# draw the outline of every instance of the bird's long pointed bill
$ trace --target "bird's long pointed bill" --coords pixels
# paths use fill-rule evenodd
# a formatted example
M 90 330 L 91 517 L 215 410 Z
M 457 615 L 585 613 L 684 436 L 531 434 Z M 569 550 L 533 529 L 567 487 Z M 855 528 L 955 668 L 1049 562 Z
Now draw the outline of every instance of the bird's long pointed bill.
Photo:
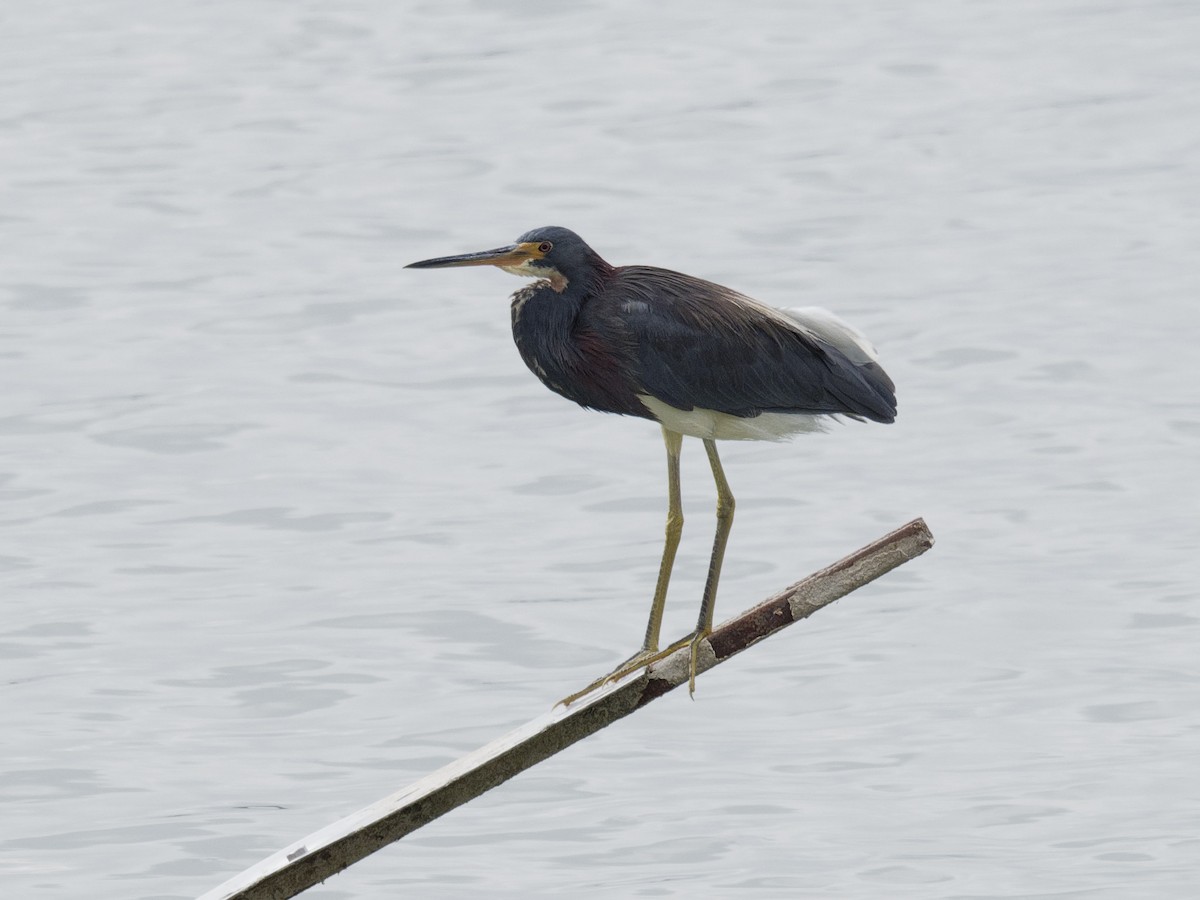
M 490 265 L 499 266 L 517 265 L 530 258 L 531 254 L 524 244 L 512 244 L 497 249 L 424 260 L 409 264 L 404 268 L 437 268 Z

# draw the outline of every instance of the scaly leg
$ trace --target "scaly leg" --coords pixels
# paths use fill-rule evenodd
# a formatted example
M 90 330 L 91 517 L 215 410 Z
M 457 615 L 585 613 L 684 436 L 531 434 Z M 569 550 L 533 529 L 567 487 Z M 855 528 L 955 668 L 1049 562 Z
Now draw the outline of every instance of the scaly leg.
M 667 452 L 668 472 L 668 511 L 666 523 L 664 548 L 648 623 L 641 654 L 651 654 L 657 651 L 667 592 L 684 522 L 681 502 L 680 479 L 680 458 L 682 434 L 662 428 Z
M 705 439 L 704 444 L 712 470 L 717 493 L 716 519 L 717 523 L 712 553 L 696 630 L 690 639 L 691 651 L 689 693 L 694 694 L 698 650 L 700 642 L 712 632 L 716 593 L 726 547 L 731 530 L 736 503 L 723 471 L 714 440 Z
M 620 678 L 661 658 L 665 655 L 657 650 L 668 588 L 683 527 L 680 482 L 680 459 L 682 435 L 664 428 L 662 430 L 667 452 L 668 484 L 668 508 L 664 549 L 649 618 L 642 648 L 610 673 L 560 702 L 567 704 L 608 682 Z
M 689 694 L 694 695 L 699 645 L 712 631 L 716 595 L 726 547 L 731 530 L 736 502 L 723 471 L 714 440 L 705 439 L 704 444 L 711 466 L 717 493 L 716 519 L 717 523 L 711 557 L 696 630 L 662 650 L 655 651 L 645 648 L 611 674 L 600 680 L 597 685 L 616 678 L 670 655 L 680 648 L 690 646 L 689 683 Z M 655 613 L 652 609 L 651 625 L 656 626 Z M 661 622 L 661 608 L 658 612 L 658 621 Z M 590 686 L 582 694 L 594 688 Z M 662 594 L 665 601 L 665 587 Z M 568 702 L 580 695 L 574 695 Z

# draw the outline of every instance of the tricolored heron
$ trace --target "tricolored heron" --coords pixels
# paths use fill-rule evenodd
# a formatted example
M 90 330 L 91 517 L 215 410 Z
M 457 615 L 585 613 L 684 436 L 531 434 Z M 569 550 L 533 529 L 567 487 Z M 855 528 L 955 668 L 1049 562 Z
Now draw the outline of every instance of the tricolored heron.
M 691 648 L 689 687 L 693 692 L 699 643 L 711 632 L 716 592 L 735 504 L 717 453 L 716 440 L 780 440 L 801 432 L 820 431 L 826 416 L 839 415 L 889 424 L 897 414 L 893 383 L 878 363 L 874 349 L 860 332 L 822 308 L 777 310 L 720 285 L 654 266 L 611 266 L 571 230 L 547 226 L 527 232 L 514 243 L 496 249 L 414 262 L 408 269 L 492 265 L 516 275 L 539 279 L 512 295 L 513 338 L 525 363 L 549 389 L 587 408 L 655 420 L 662 426 L 668 461 L 668 509 L 665 544 L 642 649 L 610 674 L 582 692 L 642 667 L 689 643 Z M 678 463 L 684 434 L 703 440 L 717 490 L 716 533 L 696 631 L 662 651 L 658 645 L 666 595 L 683 524 Z

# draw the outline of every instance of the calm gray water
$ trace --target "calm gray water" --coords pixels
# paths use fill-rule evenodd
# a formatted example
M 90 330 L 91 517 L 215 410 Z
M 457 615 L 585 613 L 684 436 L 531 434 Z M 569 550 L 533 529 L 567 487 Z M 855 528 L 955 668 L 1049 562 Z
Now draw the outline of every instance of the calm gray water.
M 5 897 L 191 898 L 283 846 L 510 729 L 630 653 L 641 638 L 666 507 L 661 442 L 653 424 L 586 413 L 550 394 L 524 368 L 510 342 L 506 295 L 520 284 L 498 271 L 404 272 L 412 259 L 497 245 L 543 223 L 572 226 L 613 262 L 652 262 L 721 281 L 776 305 L 828 305 L 870 333 L 901 390 L 896 426 L 849 425 L 786 445 L 726 445 L 724 461 L 740 503 L 717 615 L 738 610 L 918 514 L 940 540 L 930 554 L 702 679 L 695 702 L 673 695 L 313 890 L 309 897 L 1193 898 L 1200 865 L 1199 477 L 1200 11 L 1193 2 L 637 3 L 103 3 L 10 4 L 0 18 L 0 880 Z M 710 539 L 712 487 L 698 443 L 684 454 L 686 528 L 666 631 L 684 633 L 694 618 Z

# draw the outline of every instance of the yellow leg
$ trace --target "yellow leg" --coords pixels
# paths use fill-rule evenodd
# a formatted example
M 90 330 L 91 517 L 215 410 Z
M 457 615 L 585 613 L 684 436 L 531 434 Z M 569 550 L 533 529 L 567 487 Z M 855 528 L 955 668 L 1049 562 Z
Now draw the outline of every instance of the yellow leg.
M 663 428 L 663 436 L 667 451 L 668 473 L 668 511 L 666 523 L 664 548 L 648 623 L 642 649 L 643 654 L 657 652 L 667 592 L 677 550 L 680 540 L 684 521 L 681 502 L 680 479 L 680 458 L 682 435 Z
M 664 428 L 662 430 L 667 453 L 668 489 L 668 509 L 663 553 L 642 648 L 610 673 L 560 702 L 568 704 L 606 683 L 620 678 L 665 656 L 658 648 L 667 592 L 683 527 L 680 481 L 680 459 L 682 435 Z M 678 648 L 673 644 L 671 651 Z
M 618 679 L 669 655 L 683 647 L 690 645 L 689 694 L 694 695 L 699 645 L 712 631 L 716 596 L 725 552 L 732 526 L 736 502 L 725 476 L 714 440 L 705 439 L 704 444 L 711 467 L 717 494 L 715 536 L 696 630 L 660 651 L 657 647 L 668 585 L 682 530 L 683 520 L 680 495 L 679 460 L 682 436 L 663 428 L 667 448 L 669 493 L 666 541 L 643 648 L 619 666 L 614 671 L 560 702 L 566 705 L 609 682 Z
M 717 494 L 716 518 L 717 522 L 712 553 L 696 630 L 691 637 L 691 655 L 689 681 L 689 693 L 694 694 L 698 650 L 700 642 L 712 632 L 716 594 L 726 547 L 731 530 L 736 503 L 723 471 L 714 440 L 705 439 L 704 444 L 712 470 Z

